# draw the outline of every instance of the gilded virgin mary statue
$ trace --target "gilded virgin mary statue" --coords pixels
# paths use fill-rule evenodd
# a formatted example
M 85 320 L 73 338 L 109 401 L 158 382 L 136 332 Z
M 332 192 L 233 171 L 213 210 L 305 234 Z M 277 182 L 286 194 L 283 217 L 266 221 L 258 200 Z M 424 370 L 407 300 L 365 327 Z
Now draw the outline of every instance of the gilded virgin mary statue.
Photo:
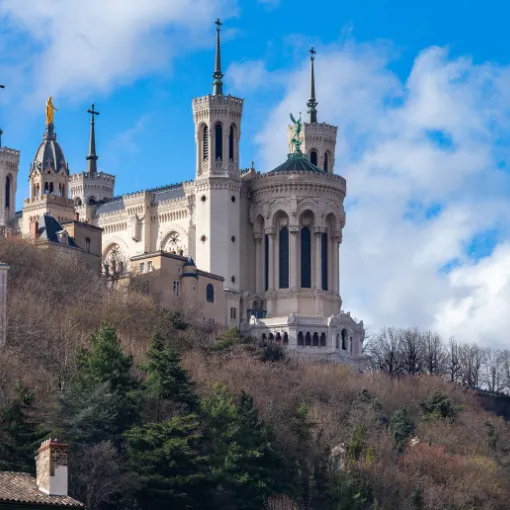
M 52 97 L 49 97 L 46 103 L 46 124 L 53 124 L 54 116 L 54 111 L 58 111 L 54 106 L 52 102 Z

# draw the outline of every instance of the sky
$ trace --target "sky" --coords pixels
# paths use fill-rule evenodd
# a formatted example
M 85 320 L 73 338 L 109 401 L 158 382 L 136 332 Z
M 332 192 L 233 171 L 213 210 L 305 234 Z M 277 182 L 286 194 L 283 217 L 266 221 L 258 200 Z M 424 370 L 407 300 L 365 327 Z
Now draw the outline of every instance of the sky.
M 191 99 L 211 92 L 214 57 L 215 19 L 221 17 L 224 92 L 244 98 L 240 165 L 246 169 L 253 159 L 257 170 L 267 172 L 286 160 L 286 129 L 290 112 L 305 114 L 308 95 L 308 48 L 315 46 L 319 121 L 338 125 L 335 172 L 347 178 L 346 221 L 341 248 L 341 290 L 344 309 L 363 321 L 370 332 L 386 326 L 429 328 L 444 336 L 497 348 L 510 348 L 510 41 L 506 35 L 510 6 L 505 0 L 414 0 L 365 0 L 308 2 L 293 0 L 0 0 L 0 82 L 7 87 L 0 91 L 0 120 L 4 145 L 21 150 L 17 208 L 28 194 L 28 169 L 44 130 L 45 99 L 51 95 L 57 109 L 54 126 L 72 173 L 85 170 L 89 128 L 87 110 L 93 102 L 100 113 L 96 125 L 99 170 L 115 174 L 117 195 L 191 179 L 196 167 Z

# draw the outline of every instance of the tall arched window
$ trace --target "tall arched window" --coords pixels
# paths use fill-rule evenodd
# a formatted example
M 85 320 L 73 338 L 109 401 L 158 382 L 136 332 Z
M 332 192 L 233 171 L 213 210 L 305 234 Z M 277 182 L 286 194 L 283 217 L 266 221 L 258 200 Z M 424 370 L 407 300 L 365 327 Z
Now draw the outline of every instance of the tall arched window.
M 209 283 L 206 288 L 206 296 L 207 302 L 214 302 L 214 297 L 215 299 L 214 292 L 214 286 L 210 283 Z
M 297 340 L 298 346 L 303 346 L 304 344 L 304 337 L 302 332 L 301 331 L 298 333 L 298 337 Z
M 320 336 L 320 346 L 322 347 L 326 347 L 326 333 L 322 332 Z
M 208 126 L 204 124 L 203 131 L 203 161 L 207 161 L 209 157 L 209 133 Z
M 283 343 L 284 345 L 288 345 L 288 332 L 284 332 L 283 337 Z
M 307 332 L 305 336 L 305 346 L 311 346 L 311 336 L 310 332 Z
M 49 183 L 47 182 L 45 182 L 44 187 L 44 193 L 45 195 L 48 194 L 49 190 Z
M 329 170 L 329 153 L 327 152 L 325 152 L 324 157 L 324 171 L 328 172 Z
M 230 127 L 229 134 L 229 160 L 232 161 L 234 160 L 235 136 L 235 126 L 233 123 Z
M 317 151 L 313 150 L 310 153 L 310 162 L 315 165 L 317 166 L 318 162 L 318 158 Z
M 91 247 L 91 242 L 90 238 L 87 237 L 85 240 L 85 249 L 87 253 L 90 253 Z
M 50 195 L 54 193 L 54 185 L 52 181 L 49 185 L 49 193 Z
M 269 241 L 267 233 L 265 236 L 265 243 L 264 248 L 265 254 L 264 258 L 265 258 L 264 264 L 265 262 L 265 288 L 266 292 L 268 290 L 269 276 Z
M 341 333 L 342 341 L 342 350 L 347 350 L 347 340 L 348 342 L 347 332 L 344 328 Z
M 319 336 L 317 332 L 314 332 L 313 337 L 313 346 L 318 346 L 319 344 Z
M 219 122 L 215 127 L 215 159 L 218 160 L 222 160 L 223 158 L 222 150 L 223 148 L 223 141 L 222 126 Z
M 289 232 L 287 226 L 280 228 L 279 247 L 279 288 L 289 288 Z
M 327 233 L 322 233 L 321 246 L 321 270 L 322 290 L 328 290 L 328 238 Z
M 301 230 L 301 288 L 311 288 L 311 233 L 309 227 L 303 227 Z
M 10 208 L 11 188 L 11 178 L 9 174 L 6 178 L 5 189 L 5 209 Z
M 338 334 L 336 334 L 336 341 L 335 345 L 336 349 L 339 349 L 340 347 L 340 335 Z

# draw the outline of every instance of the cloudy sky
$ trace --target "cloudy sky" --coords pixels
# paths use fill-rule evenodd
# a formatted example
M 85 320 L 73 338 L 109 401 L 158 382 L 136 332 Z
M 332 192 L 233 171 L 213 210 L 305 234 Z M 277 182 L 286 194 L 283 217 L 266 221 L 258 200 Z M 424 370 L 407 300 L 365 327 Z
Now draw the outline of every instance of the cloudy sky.
M 0 83 L 7 85 L 0 98 L 0 126 L 4 131 L 3 144 L 22 150 L 17 206 L 28 193 L 28 168 L 44 129 L 44 102 L 50 94 L 59 110 L 54 124 L 73 173 L 85 169 L 88 127 L 87 109 L 93 101 L 101 113 L 97 126 L 100 169 L 117 175 L 117 193 L 122 193 L 190 179 L 194 176 L 194 146 L 191 99 L 211 92 L 215 17 L 224 19 L 223 55 L 225 91 L 245 98 L 241 154 L 244 168 L 254 159 L 257 170 L 268 171 L 285 160 L 287 115 L 306 111 L 309 46 L 315 46 L 320 120 L 339 126 L 335 171 L 348 179 L 347 220 L 341 254 L 341 286 L 344 306 L 374 330 L 388 325 L 432 328 L 445 337 L 510 348 L 510 183 L 509 162 L 510 134 L 510 43 L 506 35 L 509 7 L 504 0 L 468 1 L 360 0 L 340 3 L 330 0 L 311 4 L 303 0 L 39 0 L 0 0 Z

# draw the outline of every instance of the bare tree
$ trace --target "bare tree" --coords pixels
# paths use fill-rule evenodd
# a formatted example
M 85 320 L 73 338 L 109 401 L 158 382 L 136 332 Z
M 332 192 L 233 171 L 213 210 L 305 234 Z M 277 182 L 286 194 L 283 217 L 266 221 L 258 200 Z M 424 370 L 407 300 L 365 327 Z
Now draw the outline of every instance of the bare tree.
M 481 380 L 481 372 L 484 356 L 484 352 L 477 344 L 473 343 L 474 344 L 464 344 L 459 347 L 459 356 L 461 383 L 471 388 L 479 388 Z
M 398 340 L 399 357 L 401 361 L 402 370 L 406 373 L 412 375 L 421 373 L 423 362 L 423 351 L 422 338 L 417 329 L 402 329 L 397 332 Z
M 373 337 L 370 341 L 369 349 L 367 351 L 369 358 L 369 362 L 373 369 L 385 372 L 391 375 L 397 375 L 401 373 L 402 369 L 401 361 L 399 351 L 399 332 L 394 328 L 384 328 L 378 335 Z
M 436 333 L 428 331 L 422 335 L 423 353 L 424 360 L 423 361 L 423 370 L 430 375 L 435 375 L 444 374 L 446 370 L 447 354 L 445 346 L 440 336 Z
M 502 351 L 490 349 L 484 349 L 482 373 L 482 380 L 483 386 L 487 388 L 488 391 L 493 392 L 503 392 L 505 388 L 504 357 Z
M 448 377 L 451 382 L 458 382 L 460 375 L 460 368 L 459 345 L 457 341 L 456 341 L 454 337 L 450 337 L 448 345 L 448 350 L 446 359 L 447 363 Z

